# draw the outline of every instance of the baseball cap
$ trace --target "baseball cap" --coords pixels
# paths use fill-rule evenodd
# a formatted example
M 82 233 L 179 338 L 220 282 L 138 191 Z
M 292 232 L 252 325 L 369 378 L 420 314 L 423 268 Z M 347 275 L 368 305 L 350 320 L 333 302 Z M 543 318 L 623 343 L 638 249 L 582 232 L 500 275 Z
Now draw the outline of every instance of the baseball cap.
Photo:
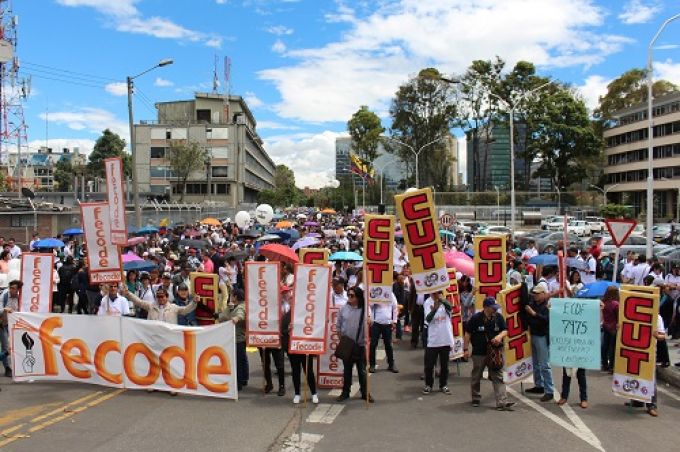
M 540 294 L 545 293 L 547 292 L 546 288 L 544 284 L 539 284 L 535 286 L 534 286 L 532 290 L 532 293 L 536 294 Z
M 496 300 L 492 297 L 486 297 L 483 302 L 483 307 L 492 307 L 496 305 Z

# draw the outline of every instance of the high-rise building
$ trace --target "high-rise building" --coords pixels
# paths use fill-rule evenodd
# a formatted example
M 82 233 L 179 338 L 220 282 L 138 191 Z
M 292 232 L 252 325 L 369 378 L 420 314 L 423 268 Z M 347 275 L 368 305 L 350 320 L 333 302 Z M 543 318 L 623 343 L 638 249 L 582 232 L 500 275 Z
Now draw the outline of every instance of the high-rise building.
M 610 201 L 631 206 L 636 215 L 646 210 L 646 192 L 648 172 L 648 107 L 646 102 L 613 112 L 613 119 L 604 132 L 606 162 L 604 170 L 606 181 L 605 188 L 608 192 Z M 680 92 L 675 92 L 653 100 L 654 131 L 653 136 L 653 176 L 654 204 L 653 213 L 655 218 L 668 219 L 676 217 L 680 199 Z
M 204 93 L 196 93 L 194 99 L 157 103 L 158 116 L 156 120 L 142 121 L 135 125 L 135 136 L 139 190 L 157 196 L 167 196 L 175 199 L 179 198 L 184 184 L 177 179 L 167 158 L 167 151 L 173 145 L 195 142 L 209 151 L 203 168 L 190 174 L 187 182 L 184 200 L 188 202 L 198 202 L 206 200 L 224 201 L 231 206 L 236 207 L 243 203 L 256 203 L 259 191 L 273 188 L 275 165 L 263 146 L 263 142 L 257 133 L 255 119 L 243 98 L 239 96 Z
M 403 164 L 396 155 L 388 153 L 380 142 L 377 151 L 377 156 L 373 164 L 375 171 L 375 178 L 378 183 L 381 170 L 384 175 L 384 187 L 389 190 L 396 191 L 401 182 L 407 178 L 406 171 L 406 165 Z M 350 168 L 350 154 L 352 141 L 350 137 L 340 137 L 336 139 L 335 177 L 339 180 L 344 177 L 349 176 L 354 177 L 354 181 L 357 186 L 361 186 L 363 180 L 357 175 L 352 175 Z

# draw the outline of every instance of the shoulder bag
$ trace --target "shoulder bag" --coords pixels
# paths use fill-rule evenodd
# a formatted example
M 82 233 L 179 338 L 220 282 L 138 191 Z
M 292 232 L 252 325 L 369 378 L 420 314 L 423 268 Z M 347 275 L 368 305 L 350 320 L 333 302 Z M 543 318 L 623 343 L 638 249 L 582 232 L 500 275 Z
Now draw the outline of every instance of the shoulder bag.
M 346 335 L 342 335 L 338 343 L 335 351 L 334 356 L 344 361 L 350 361 L 352 358 L 354 350 L 357 344 L 360 333 L 363 326 L 363 307 L 362 310 L 360 323 L 358 327 L 355 339 L 353 339 Z

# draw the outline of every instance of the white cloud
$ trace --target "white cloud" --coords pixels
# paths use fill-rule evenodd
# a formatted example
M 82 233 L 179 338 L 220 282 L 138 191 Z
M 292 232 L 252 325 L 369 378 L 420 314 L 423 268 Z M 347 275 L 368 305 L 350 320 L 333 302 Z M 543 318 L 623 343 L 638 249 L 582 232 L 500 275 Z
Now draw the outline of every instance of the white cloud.
M 674 63 L 669 59 L 664 62 L 655 62 L 654 67 L 655 77 L 659 79 L 664 79 L 673 83 L 680 86 L 680 63 Z
M 29 150 L 34 151 L 46 146 L 52 148 L 54 152 L 61 152 L 63 148 L 68 148 L 72 151 L 75 147 L 79 148 L 79 152 L 82 154 L 89 155 L 93 148 L 96 140 L 77 138 L 50 138 L 47 143 L 45 140 L 35 140 L 29 141 L 28 146 Z
M 335 154 L 335 139 L 346 134 L 329 131 L 325 131 L 316 135 L 308 134 L 296 134 L 275 136 L 264 139 L 266 150 L 276 163 L 286 164 L 294 171 L 297 186 L 302 188 L 306 186 L 313 188 L 318 188 L 328 185 L 333 175 L 328 173 L 334 168 Z
M 109 83 L 105 85 L 106 92 L 115 96 L 123 96 L 127 95 L 127 84 L 124 82 L 112 82 L 114 83 Z
M 103 109 L 90 107 L 83 107 L 69 111 L 61 111 L 49 112 L 49 114 L 42 113 L 38 116 L 44 121 L 46 119 L 51 122 L 65 126 L 73 130 L 86 130 L 95 134 L 99 134 L 107 128 L 116 133 L 128 141 L 129 133 L 129 127 L 128 122 L 117 118 L 113 113 Z
M 584 84 L 576 87 L 583 97 L 587 107 L 591 112 L 599 106 L 599 97 L 607 94 L 607 86 L 612 80 L 599 75 L 591 75 L 586 78 Z
M 170 87 L 175 85 L 172 81 L 164 79 L 160 77 L 156 77 L 155 81 L 154 82 L 154 86 L 161 87 Z
M 253 92 L 249 91 L 247 91 L 244 95 L 244 99 L 249 107 L 250 108 L 257 108 L 263 105 L 263 101 L 258 98 Z
M 293 34 L 294 30 L 291 28 L 282 25 L 279 25 L 275 26 L 271 26 L 266 29 L 267 32 L 278 36 L 289 35 Z
M 378 9 L 371 14 L 358 17 L 350 8 L 342 7 L 326 20 L 346 22 L 349 28 L 340 39 L 318 48 L 286 49 L 284 56 L 292 61 L 288 66 L 259 71 L 259 78 L 272 82 L 280 92 L 281 101 L 275 108 L 280 116 L 311 121 L 345 121 L 362 104 L 380 112 L 386 110 L 398 86 L 421 67 L 436 66 L 446 73 L 463 72 L 474 59 L 490 59 L 499 54 L 511 65 L 520 60 L 532 61 L 540 67 L 589 66 L 603 61 L 605 57 L 620 50 L 629 38 L 597 32 L 597 28 L 603 25 L 605 13 L 590 0 L 526 0 L 520 3 L 503 0 L 485 0 L 478 2 L 463 0 L 401 0 L 390 3 L 376 2 Z
M 279 38 L 273 45 L 271 49 L 273 52 L 281 54 L 285 52 L 286 50 L 286 46 Z
M 257 129 L 260 130 L 300 130 L 300 127 L 298 126 L 289 125 L 278 122 L 272 121 L 257 121 Z
M 90 7 L 110 18 L 113 28 L 119 31 L 152 36 L 157 38 L 166 39 L 186 40 L 195 42 L 202 41 L 208 46 L 219 48 L 221 44 L 222 38 L 186 28 L 168 19 L 156 16 L 144 17 L 134 5 L 141 0 L 56 0 L 60 4 L 70 7 Z
M 624 24 L 639 24 L 649 22 L 653 17 L 657 13 L 663 8 L 655 1 L 648 4 L 643 3 L 641 0 L 629 0 L 624 6 L 622 11 L 618 17 Z

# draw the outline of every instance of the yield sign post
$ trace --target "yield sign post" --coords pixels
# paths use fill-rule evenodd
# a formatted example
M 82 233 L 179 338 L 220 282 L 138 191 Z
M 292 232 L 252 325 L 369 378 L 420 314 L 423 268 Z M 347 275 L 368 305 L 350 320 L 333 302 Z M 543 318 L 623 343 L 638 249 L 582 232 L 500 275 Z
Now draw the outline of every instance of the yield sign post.
M 612 282 L 616 282 L 616 279 L 618 271 L 620 248 L 625 241 L 630 235 L 634 229 L 637 223 L 634 219 L 606 219 L 605 222 L 606 227 L 616 247 L 615 252 L 615 257 L 614 270 Z

